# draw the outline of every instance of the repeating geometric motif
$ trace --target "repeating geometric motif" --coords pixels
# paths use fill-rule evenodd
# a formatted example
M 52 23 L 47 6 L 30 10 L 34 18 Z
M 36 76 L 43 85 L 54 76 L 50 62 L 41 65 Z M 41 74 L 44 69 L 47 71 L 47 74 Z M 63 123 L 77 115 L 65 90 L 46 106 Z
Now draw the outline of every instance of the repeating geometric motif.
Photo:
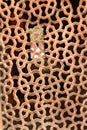
M 0 72 L 1 102 L 2 114 L 3 130 L 87 130 L 87 0 L 79 0 L 77 8 L 73 7 L 72 1 L 67 0 L 0 0 Z

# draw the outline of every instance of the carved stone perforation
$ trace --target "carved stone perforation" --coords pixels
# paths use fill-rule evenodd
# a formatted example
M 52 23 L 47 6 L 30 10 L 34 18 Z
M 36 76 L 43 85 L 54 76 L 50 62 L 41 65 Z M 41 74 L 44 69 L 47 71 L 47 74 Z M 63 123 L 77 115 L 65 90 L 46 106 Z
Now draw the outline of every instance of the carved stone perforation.
M 0 0 L 0 85 L 1 91 L 0 95 L 1 101 L 2 116 L 3 130 L 87 130 L 87 19 L 87 0 L 81 0 L 77 1 L 73 0 Z

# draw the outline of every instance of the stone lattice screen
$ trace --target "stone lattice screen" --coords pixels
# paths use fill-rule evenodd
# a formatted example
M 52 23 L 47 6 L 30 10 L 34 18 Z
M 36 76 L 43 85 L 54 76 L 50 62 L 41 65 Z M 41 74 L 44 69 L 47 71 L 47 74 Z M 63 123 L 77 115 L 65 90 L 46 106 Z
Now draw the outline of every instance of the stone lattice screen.
M 0 86 L 1 92 L 0 96 L 1 100 L 2 118 L 2 129 L 5 130 L 87 130 L 87 0 L 0 0 Z

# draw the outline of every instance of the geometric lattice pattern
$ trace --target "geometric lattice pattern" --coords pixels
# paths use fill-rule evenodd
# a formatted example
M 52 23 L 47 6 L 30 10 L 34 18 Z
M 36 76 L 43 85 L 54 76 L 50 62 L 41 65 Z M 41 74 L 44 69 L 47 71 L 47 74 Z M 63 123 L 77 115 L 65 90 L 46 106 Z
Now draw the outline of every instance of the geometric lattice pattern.
M 73 2 L 72 0 L 0 0 L 0 74 L 1 102 L 2 116 L 3 130 L 87 130 L 87 0 L 77 0 Z

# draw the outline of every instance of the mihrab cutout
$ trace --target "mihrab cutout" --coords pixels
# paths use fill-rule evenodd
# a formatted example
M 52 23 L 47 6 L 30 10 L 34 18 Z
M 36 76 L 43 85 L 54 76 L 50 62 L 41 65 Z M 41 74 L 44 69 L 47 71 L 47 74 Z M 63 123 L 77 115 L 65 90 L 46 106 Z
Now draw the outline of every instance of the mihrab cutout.
M 40 57 L 45 55 L 44 50 L 44 29 L 40 27 L 37 26 L 32 29 L 31 27 L 29 30 L 30 34 L 30 38 L 31 46 L 30 48 L 32 52 L 31 53 L 31 59 L 36 59 L 40 58 Z

